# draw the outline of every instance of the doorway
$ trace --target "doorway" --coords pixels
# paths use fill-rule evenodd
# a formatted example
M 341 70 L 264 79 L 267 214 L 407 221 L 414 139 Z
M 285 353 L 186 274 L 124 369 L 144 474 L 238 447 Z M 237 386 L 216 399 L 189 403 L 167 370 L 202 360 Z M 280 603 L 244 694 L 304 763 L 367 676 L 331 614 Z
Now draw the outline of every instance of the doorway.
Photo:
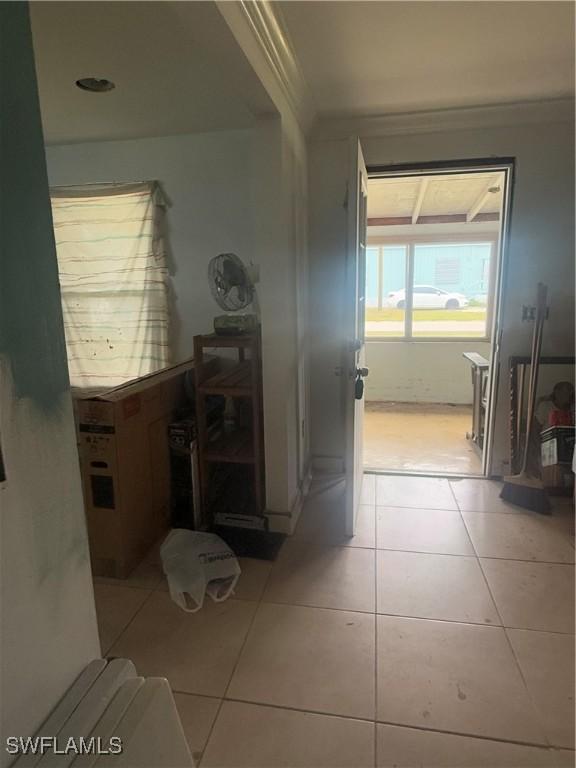
M 369 170 L 368 186 L 365 297 L 366 364 L 370 373 L 366 380 L 363 447 L 365 471 L 466 476 L 485 476 L 489 470 L 492 403 L 496 367 L 502 268 L 512 162 L 473 164 L 459 163 L 437 167 Z

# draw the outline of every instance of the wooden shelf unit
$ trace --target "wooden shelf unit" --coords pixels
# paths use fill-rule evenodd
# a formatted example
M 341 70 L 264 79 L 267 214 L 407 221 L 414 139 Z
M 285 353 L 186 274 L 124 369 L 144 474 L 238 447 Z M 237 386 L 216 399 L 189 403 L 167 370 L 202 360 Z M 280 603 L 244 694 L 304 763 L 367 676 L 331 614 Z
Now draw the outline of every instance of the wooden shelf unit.
M 252 385 L 251 364 L 249 361 L 239 362 L 239 363 L 231 369 L 217 374 L 208 378 L 200 385 L 199 390 L 204 394 L 212 394 L 228 396 L 238 396 L 250 397 L 252 393 Z
M 264 510 L 264 460 L 262 414 L 261 353 L 260 333 L 226 336 L 214 334 L 194 336 L 194 356 L 196 376 L 196 410 L 198 451 L 201 489 L 202 515 L 209 523 L 214 512 L 208 508 L 209 489 L 212 469 L 215 463 L 237 464 L 251 467 L 255 514 L 262 515 Z M 251 422 L 248 427 L 238 428 L 229 433 L 222 431 L 216 439 L 210 439 L 207 424 L 206 399 L 210 394 L 251 401 Z M 214 349 L 237 349 L 237 360 L 235 364 L 227 358 L 222 361 L 227 367 L 215 375 L 208 362 L 213 359 Z

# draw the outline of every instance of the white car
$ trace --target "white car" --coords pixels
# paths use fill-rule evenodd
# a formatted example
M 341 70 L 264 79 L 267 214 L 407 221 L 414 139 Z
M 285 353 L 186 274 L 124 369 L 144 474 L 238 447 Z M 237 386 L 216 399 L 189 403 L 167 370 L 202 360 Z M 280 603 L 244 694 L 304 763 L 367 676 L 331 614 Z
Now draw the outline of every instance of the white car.
M 464 294 L 453 292 L 449 292 L 427 285 L 415 285 L 413 289 L 413 309 L 426 309 L 430 308 L 439 309 L 459 309 L 468 305 L 469 301 Z M 388 293 L 387 303 L 389 307 L 402 308 L 406 307 L 406 296 L 404 288 Z

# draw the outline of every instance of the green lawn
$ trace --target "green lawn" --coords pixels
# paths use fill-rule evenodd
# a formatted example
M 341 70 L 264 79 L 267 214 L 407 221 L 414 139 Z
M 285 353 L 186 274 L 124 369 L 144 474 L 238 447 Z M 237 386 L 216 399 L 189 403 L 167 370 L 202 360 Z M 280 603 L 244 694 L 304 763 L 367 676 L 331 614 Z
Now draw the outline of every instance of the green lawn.
M 460 331 L 442 331 L 438 332 L 430 331 L 418 331 L 414 332 L 412 338 L 415 339 L 427 337 L 438 338 L 447 338 L 451 337 L 462 338 L 484 338 L 486 334 L 475 331 L 468 331 L 464 329 Z M 366 338 L 381 338 L 385 337 L 396 338 L 404 338 L 404 333 L 396 331 L 374 331 L 366 330 L 365 334 Z
M 468 321 L 480 321 L 486 318 L 486 309 L 463 309 L 459 310 L 427 309 L 413 310 L 413 320 L 433 322 L 438 321 L 459 321 L 464 323 Z M 404 317 L 404 309 L 384 308 L 380 310 L 375 308 L 368 308 L 366 311 L 366 321 L 394 321 L 401 322 Z

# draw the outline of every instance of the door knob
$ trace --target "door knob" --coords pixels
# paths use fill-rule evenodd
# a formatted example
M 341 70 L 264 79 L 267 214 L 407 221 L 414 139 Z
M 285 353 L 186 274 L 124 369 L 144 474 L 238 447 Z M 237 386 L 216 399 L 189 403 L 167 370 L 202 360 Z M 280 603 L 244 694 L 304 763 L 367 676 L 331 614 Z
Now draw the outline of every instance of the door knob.
M 360 401 L 363 397 L 364 393 L 364 383 L 363 378 L 369 375 L 369 369 L 364 367 L 356 367 L 355 390 L 355 399 Z

